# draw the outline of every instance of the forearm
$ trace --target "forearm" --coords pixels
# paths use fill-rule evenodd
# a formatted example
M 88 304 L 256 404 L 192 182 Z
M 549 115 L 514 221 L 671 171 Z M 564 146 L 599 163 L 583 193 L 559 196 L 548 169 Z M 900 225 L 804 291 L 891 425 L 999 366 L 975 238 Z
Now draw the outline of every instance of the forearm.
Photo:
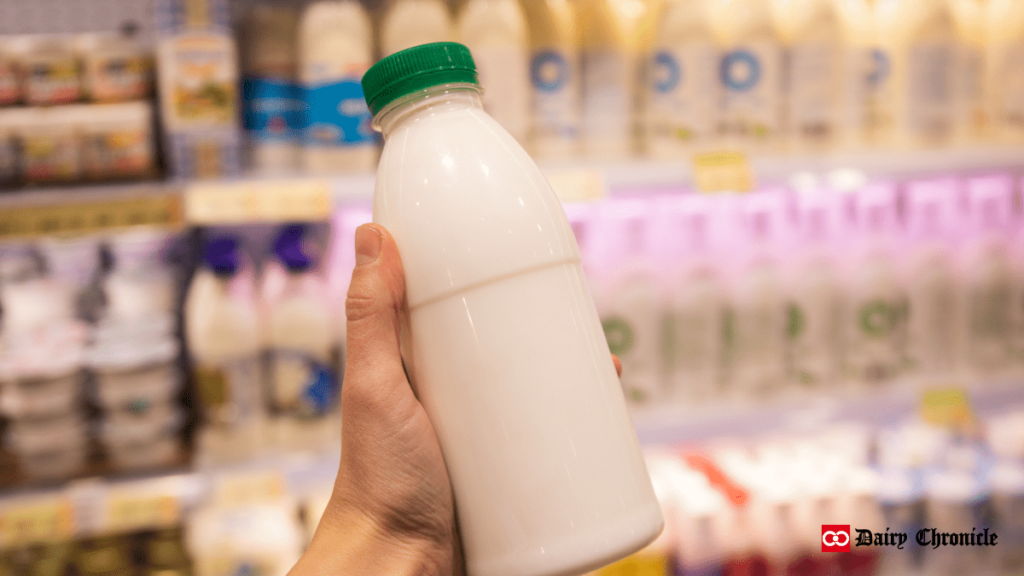
M 370 518 L 354 513 L 337 512 L 321 523 L 309 547 L 294 568 L 289 572 L 289 576 L 451 576 L 454 572 L 451 552 L 440 549 L 433 543 L 426 540 L 385 534 Z

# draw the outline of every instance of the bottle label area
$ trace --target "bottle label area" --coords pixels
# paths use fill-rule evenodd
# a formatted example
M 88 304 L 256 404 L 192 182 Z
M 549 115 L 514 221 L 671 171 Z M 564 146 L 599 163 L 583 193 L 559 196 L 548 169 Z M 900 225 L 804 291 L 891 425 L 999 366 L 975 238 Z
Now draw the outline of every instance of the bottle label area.
M 318 417 L 329 412 L 335 403 L 338 391 L 338 384 L 333 370 L 325 363 L 317 360 L 299 351 L 289 350 L 276 350 L 267 354 L 267 373 L 270 377 L 271 401 L 271 412 L 282 414 L 289 414 L 302 418 Z
M 352 146 L 364 146 L 375 145 L 378 138 L 371 125 L 372 117 L 365 102 L 361 85 L 358 78 L 349 78 L 338 82 L 305 86 L 303 96 L 306 107 L 301 126 L 303 143 L 308 146 L 319 147 Z
M 257 140 L 267 142 L 289 142 L 294 140 L 295 132 L 300 126 L 302 119 L 303 104 L 301 100 L 301 91 L 294 83 L 283 80 L 254 77 L 246 77 L 243 82 L 244 113 L 243 117 L 245 129 Z

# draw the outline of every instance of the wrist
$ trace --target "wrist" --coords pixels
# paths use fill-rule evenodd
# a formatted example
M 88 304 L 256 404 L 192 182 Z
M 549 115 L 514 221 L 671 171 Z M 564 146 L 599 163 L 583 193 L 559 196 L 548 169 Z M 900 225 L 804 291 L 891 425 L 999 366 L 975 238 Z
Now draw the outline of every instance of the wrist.
M 333 510 L 329 507 L 308 548 L 289 576 L 313 576 L 343 574 L 347 576 L 377 576 L 384 574 L 391 576 L 450 576 L 453 572 L 453 552 L 451 548 L 445 550 L 432 541 L 389 532 L 370 517 L 355 510 Z

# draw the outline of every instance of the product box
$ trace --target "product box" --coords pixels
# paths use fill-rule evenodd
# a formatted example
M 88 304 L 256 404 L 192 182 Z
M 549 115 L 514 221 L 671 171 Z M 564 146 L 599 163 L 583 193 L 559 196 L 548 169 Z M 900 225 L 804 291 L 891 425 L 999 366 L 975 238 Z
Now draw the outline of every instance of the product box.
M 157 57 L 159 100 L 171 176 L 177 178 L 207 178 L 237 175 L 241 169 L 241 143 L 238 86 L 238 59 L 230 25 L 228 0 L 154 0 L 155 31 L 157 38 Z

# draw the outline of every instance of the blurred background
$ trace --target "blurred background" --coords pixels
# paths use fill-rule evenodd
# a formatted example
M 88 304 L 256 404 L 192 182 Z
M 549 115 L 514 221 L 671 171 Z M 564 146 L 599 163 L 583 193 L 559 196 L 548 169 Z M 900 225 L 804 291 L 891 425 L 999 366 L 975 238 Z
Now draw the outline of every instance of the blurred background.
M 537 159 L 567 209 L 611 350 L 623 360 L 623 386 L 668 523 L 657 543 L 597 575 L 1024 575 L 1024 109 L 1024 3 L 1019 0 L 456 0 L 0 0 L 0 575 L 119 576 L 283 576 L 305 546 L 330 494 L 341 445 L 337 403 L 345 352 L 343 297 L 354 262 L 352 231 L 369 219 L 379 141 L 358 82 L 375 59 L 419 43 L 454 39 L 470 46 L 479 69 L 486 108 Z M 996 547 L 854 547 L 850 554 L 821 554 L 822 524 L 895 532 L 997 532 Z

